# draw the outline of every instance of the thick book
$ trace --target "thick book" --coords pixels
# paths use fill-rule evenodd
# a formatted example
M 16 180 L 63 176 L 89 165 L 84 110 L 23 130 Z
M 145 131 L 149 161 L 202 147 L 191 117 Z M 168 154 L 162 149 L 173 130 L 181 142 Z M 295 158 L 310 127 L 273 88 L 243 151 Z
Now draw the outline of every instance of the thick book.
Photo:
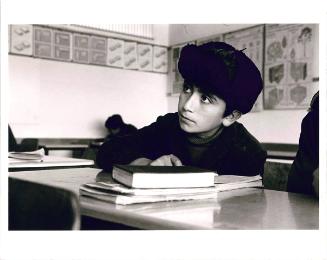
M 149 189 L 139 188 L 131 188 L 124 185 L 116 181 L 109 176 L 107 176 L 105 181 L 100 181 L 83 184 L 80 188 L 86 188 L 101 192 L 105 192 L 113 194 L 131 195 L 138 196 L 150 196 L 165 195 L 194 194 L 199 194 L 204 193 L 217 192 L 218 190 L 217 186 L 202 187 L 190 188 L 153 188 Z
M 147 166 L 125 165 L 114 165 L 112 173 L 113 178 L 119 182 L 129 187 L 136 188 L 180 188 L 203 187 L 207 187 L 214 186 L 214 180 L 216 172 L 195 167 L 187 166 Z

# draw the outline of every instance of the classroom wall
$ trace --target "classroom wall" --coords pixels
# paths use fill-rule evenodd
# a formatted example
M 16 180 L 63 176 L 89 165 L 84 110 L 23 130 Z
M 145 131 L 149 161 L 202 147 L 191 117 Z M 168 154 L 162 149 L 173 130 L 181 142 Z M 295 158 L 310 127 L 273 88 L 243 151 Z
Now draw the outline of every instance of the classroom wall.
M 241 29 L 246 28 L 253 26 L 253 24 L 173 24 L 170 26 L 169 41 L 170 46 L 191 41 L 198 39 L 207 37 Z
M 35 137 L 40 138 L 96 138 L 106 136 L 104 122 L 109 115 L 116 113 L 121 114 L 126 122 L 131 123 L 140 128 L 154 121 L 158 115 L 167 113 L 167 75 L 165 74 L 120 69 L 101 66 L 70 63 L 20 56 L 9 55 L 8 59 L 9 67 L 9 122 L 17 138 Z M 152 44 L 168 46 L 169 42 L 169 25 L 157 24 L 153 28 L 153 40 L 139 39 L 135 37 L 128 37 L 129 40 L 142 41 Z
M 116 113 L 121 114 L 126 122 L 131 123 L 138 127 L 142 126 L 151 122 L 159 115 L 167 112 L 166 86 L 167 76 L 163 74 L 110 68 L 105 67 L 62 62 L 10 55 L 9 60 L 10 103 L 9 114 L 9 121 L 16 137 L 59 138 L 97 138 L 105 135 L 104 122 L 109 115 Z

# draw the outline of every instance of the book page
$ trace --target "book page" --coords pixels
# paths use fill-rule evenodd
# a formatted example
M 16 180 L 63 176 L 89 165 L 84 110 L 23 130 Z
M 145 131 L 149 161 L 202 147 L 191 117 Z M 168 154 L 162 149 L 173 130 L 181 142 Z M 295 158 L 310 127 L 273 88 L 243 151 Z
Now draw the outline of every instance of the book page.
M 218 175 L 216 176 L 215 177 L 215 184 L 230 183 L 240 183 L 257 181 L 258 180 L 262 180 L 262 178 L 260 175 L 252 176 L 248 176 L 230 175 Z
M 8 157 L 11 159 L 18 159 L 19 161 L 22 160 L 40 160 L 44 157 L 45 153 L 44 148 L 41 148 L 41 149 L 33 151 L 25 152 L 10 152 L 8 153 Z M 9 160 L 9 162 L 16 162 L 13 160 Z

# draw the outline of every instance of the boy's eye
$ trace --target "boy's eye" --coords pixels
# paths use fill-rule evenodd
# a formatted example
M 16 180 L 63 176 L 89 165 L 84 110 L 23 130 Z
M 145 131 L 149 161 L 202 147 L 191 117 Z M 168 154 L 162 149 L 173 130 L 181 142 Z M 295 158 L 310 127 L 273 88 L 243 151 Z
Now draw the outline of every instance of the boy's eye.
M 204 103 L 208 103 L 206 104 L 212 103 L 212 101 L 208 96 L 204 95 L 201 96 L 201 101 Z

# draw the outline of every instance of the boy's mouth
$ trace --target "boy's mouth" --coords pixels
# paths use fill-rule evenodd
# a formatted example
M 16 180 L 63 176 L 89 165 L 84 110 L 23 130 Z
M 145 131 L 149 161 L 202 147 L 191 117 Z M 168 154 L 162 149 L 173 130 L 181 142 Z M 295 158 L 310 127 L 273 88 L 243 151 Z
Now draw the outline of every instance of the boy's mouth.
M 195 121 L 191 119 L 190 119 L 187 117 L 181 114 L 179 115 L 181 120 L 184 122 L 188 123 L 192 123 L 195 124 Z

